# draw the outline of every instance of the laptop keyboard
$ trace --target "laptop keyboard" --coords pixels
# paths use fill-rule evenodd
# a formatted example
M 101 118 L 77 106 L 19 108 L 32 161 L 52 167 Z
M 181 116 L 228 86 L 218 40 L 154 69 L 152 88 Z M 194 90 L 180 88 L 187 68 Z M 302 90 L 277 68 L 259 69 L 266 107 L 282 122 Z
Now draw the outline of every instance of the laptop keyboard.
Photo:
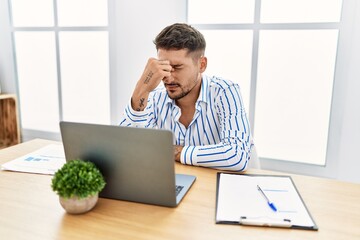
M 185 186 L 177 185 L 176 185 L 175 189 L 176 193 L 176 197 L 184 187 Z

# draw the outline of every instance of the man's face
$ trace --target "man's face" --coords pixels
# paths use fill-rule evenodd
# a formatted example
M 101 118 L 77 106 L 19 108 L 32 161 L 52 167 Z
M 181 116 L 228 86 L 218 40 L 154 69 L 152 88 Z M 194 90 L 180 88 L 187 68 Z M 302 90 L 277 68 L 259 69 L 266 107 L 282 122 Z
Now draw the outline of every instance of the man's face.
M 170 50 L 158 49 L 158 60 L 168 60 L 172 68 L 171 75 L 170 77 L 165 77 L 163 80 L 164 86 L 166 87 L 168 95 L 171 99 L 178 100 L 188 95 L 194 88 L 198 90 L 200 88 L 195 88 L 199 83 L 200 85 L 201 74 L 203 71 L 200 63 L 202 58 L 194 60 L 192 56 L 187 54 L 187 49 L 177 50 Z

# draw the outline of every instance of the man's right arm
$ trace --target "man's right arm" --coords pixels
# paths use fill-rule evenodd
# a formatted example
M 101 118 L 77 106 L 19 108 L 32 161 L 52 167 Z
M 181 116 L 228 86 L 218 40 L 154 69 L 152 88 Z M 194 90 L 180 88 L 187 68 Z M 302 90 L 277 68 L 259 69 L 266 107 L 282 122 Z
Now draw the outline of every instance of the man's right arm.
M 165 77 L 169 77 L 171 74 L 171 70 L 172 68 L 169 61 L 165 60 L 159 60 L 154 58 L 150 58 L 147 63 L 142 75 L 138 81 L 135 88 L 131 98 L 131 107 L 136 111 L 143 111 L 146 106 L 149 94 L 153 90 L 154 90 Z
M 154 90 L 159 84 L 162 79 L 171 75 L 171 66 L 168 61 L 161 61 L 154 58 L 150 58 L 147 63 L 142 75 L 138 81 L 132 95 L 131 99 L 129 103 L 126 107 L 122 118 L 119 125 L 123 126 L 142 127 L 151 127 L 156 124 L 153 118 L 155 116 L 148 111 L 153 108 L 154 102 L 149 98 L 150 92 Z M 146 107 L 149 109 L 145 109 Z

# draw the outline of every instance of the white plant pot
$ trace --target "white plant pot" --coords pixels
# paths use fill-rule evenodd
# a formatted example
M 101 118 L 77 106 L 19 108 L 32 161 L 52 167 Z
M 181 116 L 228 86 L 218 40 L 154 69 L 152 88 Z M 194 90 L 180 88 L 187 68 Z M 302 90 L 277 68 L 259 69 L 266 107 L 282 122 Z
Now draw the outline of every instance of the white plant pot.
M 95 194 L 95 195 L 87 197 L 88 198 L 80 198 L 76 197 L 68 198 L 59 197 L 59 199 L 61 206 L 65 209 L 67 213 L 74 214 L 80 214 L 85 213 L 91 210 L 96 204 L 98 200 L 98 194 Z

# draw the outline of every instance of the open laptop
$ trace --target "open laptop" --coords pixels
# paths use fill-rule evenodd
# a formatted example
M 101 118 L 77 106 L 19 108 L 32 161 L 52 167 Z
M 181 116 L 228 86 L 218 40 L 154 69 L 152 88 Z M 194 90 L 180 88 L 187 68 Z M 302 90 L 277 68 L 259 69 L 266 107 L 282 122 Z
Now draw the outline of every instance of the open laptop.
M 93 162 L 97 166 L 104 176 L 106 183 L 105 187 L 98 196 L 107 198 L 131 201 L 164 206 L 173 207 L 178 205 L 197 177 L 191 175 L 175 174 L 174 164 L 173 139 L 173 132 L 166 130 L 161 130 L 93 124 L 69 122 L 61 121 L 60 126 L 61 133 L 66 159 L 67 161 L 77 159 Z

